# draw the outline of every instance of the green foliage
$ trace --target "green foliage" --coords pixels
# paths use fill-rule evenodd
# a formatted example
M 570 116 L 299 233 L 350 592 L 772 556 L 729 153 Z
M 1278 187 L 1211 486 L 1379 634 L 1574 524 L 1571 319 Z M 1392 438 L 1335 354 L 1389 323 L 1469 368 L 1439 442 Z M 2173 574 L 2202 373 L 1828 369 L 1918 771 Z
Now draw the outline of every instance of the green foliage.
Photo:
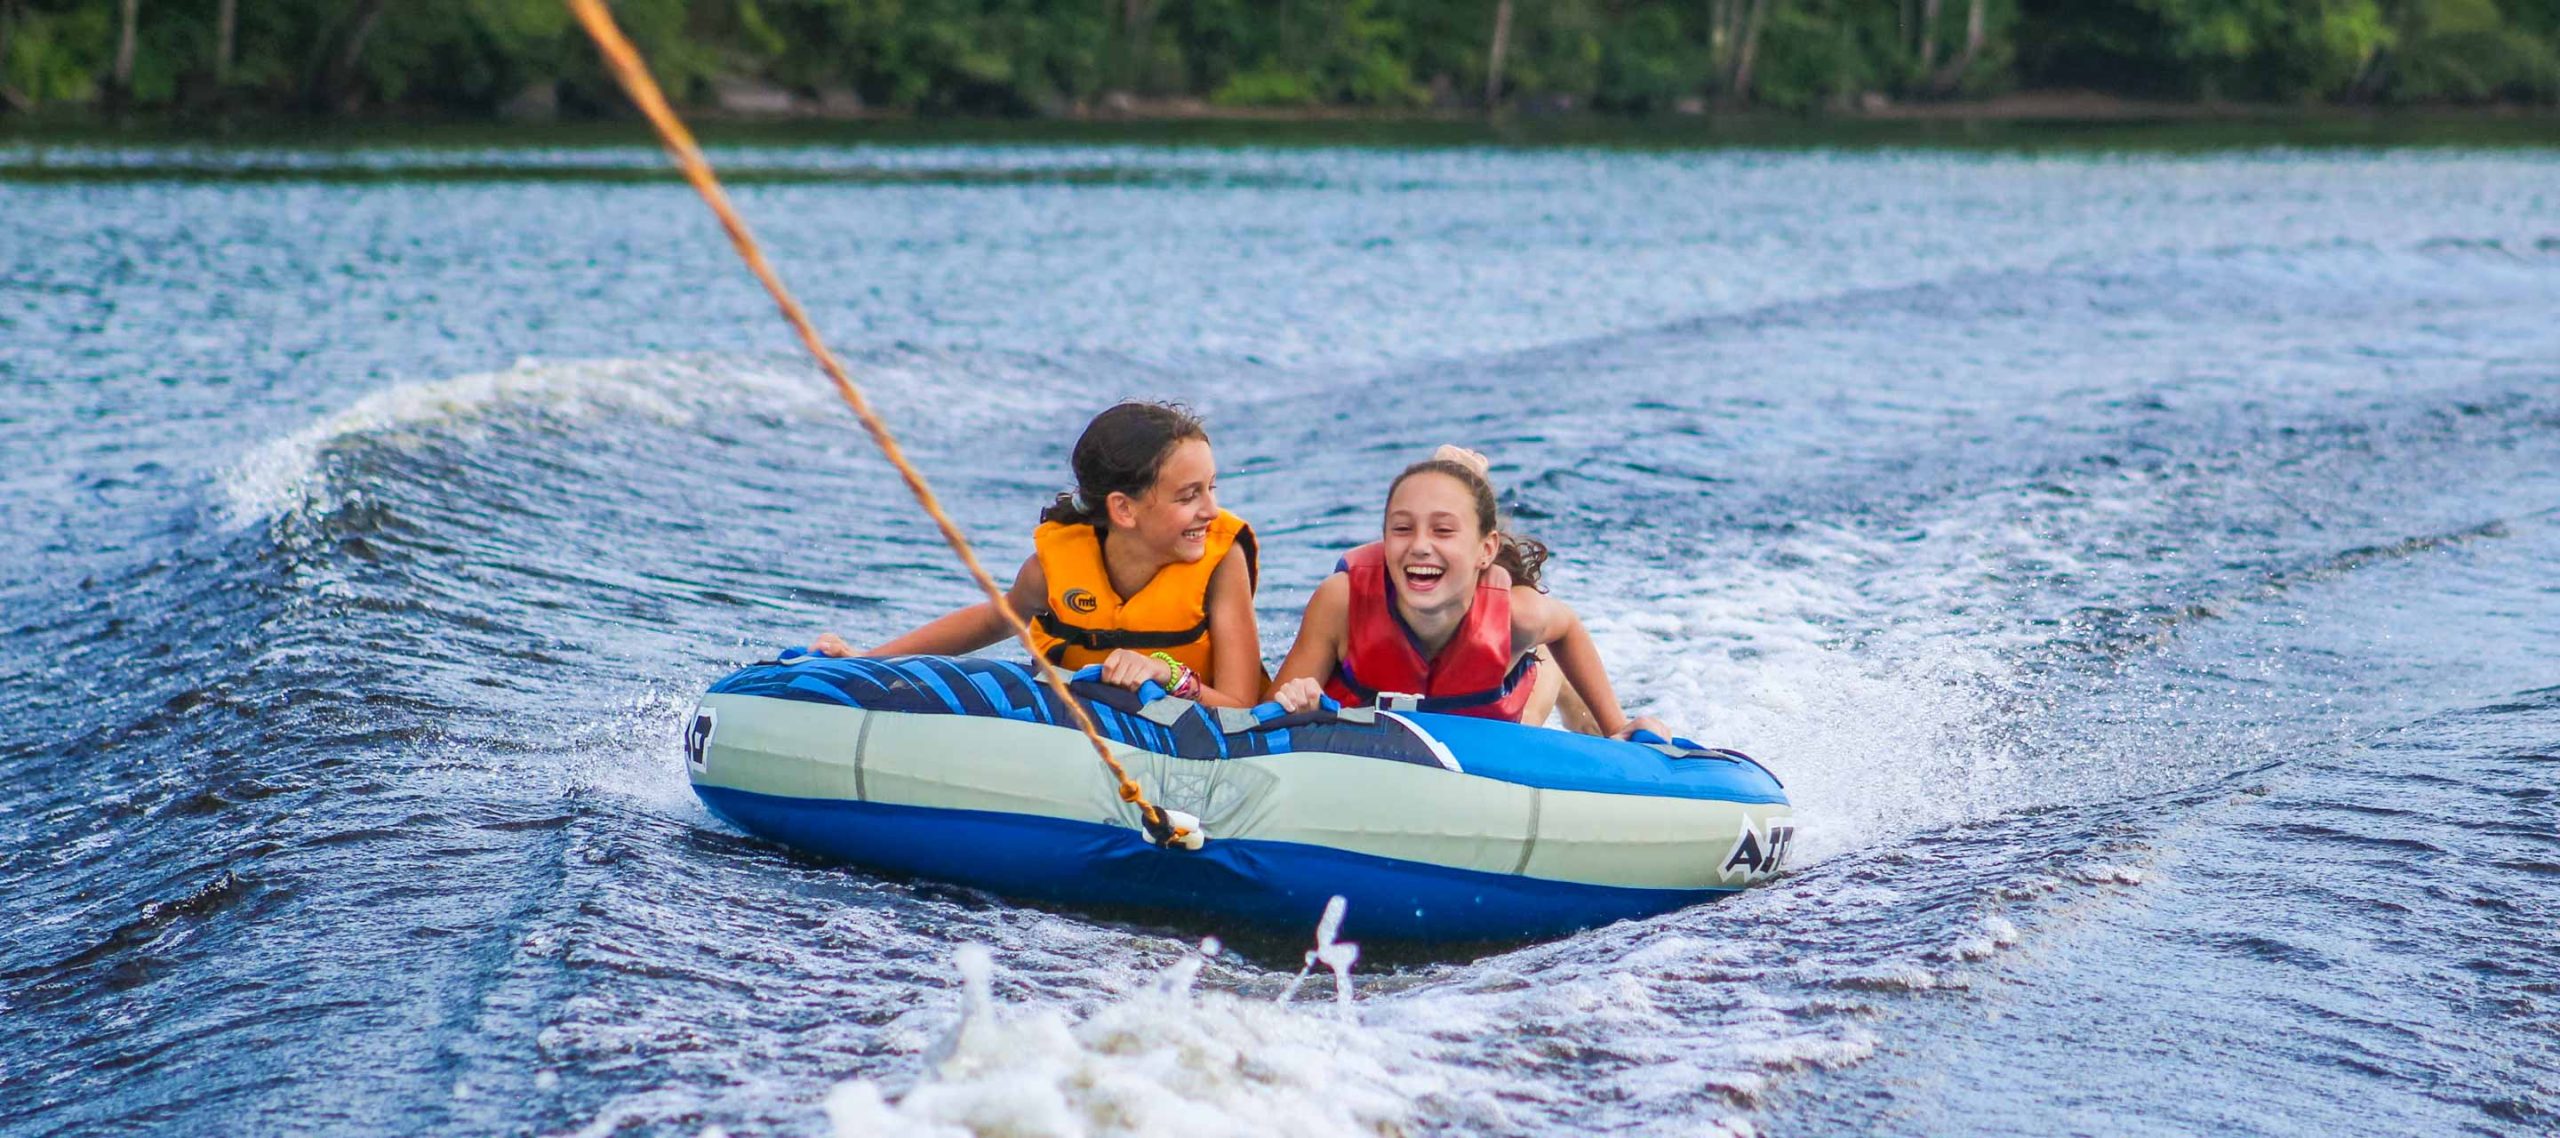
M 1266 66 L 1230 75 L 1211 95 L 1211 102 L 1223 106 L 1268 107 L 1304 106 L 1318 102 L 1318 94 L 1311 80 L 1303 74 L 1274 66 Z
M 1734 90 L 1741 50 L 1733 33 L 1755 0 L 1515 0 L 1500 97 L 1511 105 L 1651 113 L 1701 99 L 1805 110 L 1847 105 L 1872 92 L 1910 100 L 1979 95 L 2013 86 L 2088 87 L 2137 94 L 2264 100 L 2467 102 L 2560 99 L 2560 0 L 1982 0 L 1979 41 L 1968 33 L 1975 0 L 1942 0 L 1934 27 L 1914 28 L 1920 0 L 1767 0 L 1746 90 Z M 1203 97 L 1221 106 L 1478 105 L 1490 74 L 1494 0 L 613 0 L 616 14 L 675 98 L 703 102 L 722 77 L 755 78 L 806 94 L 851 88 L 869 105 L 919 112 L 1050 113 L 1096 104 L 1110 93 Z M 345 95 L 359 105 L 400 104 L 486 114 L 529 90 L 556 92 L 571 111 L 611 111 L 622 103 L 558 0 L 390 0 L 361 44 Z M 118 0 L 0 0 L 0 85 L 17 101 L 76 104 L 102 98 L 118 32 Z M 300 106 L 318 92 L 363 0 L 243 0 L 225 99 L 249 105 Z M 214 0 L 144 0 L 131 96 L 141 106 L 187 105 L 212 95 Z
M 1506 70 L 1512 91 L 1517 95 L 1588 99 L 1599 86 L 1605 50 L 1603 41 L 1604 15 L 1598 4 L 1566 0 L 1541 5 L 1531 0 L 1518 0 Z M 1479 33 L 1489 37 L 1491 4 Z
M 1673 4 L 1653 3 L 1632 7 L 1618 19 L 1608 23 L 1600 33 L 1601 48 L 1595 104 L 1607 108 L 1641 111 L 1666 109 L 1682 96 L 1696 94 L 1709 67 L 1707 46 L 1691 35 Z
M 2492 0 L 2422 0 L 2412 5 L 2404 29 L 2405 40 L 2390 81 L 2389 95 L 2396 100 L 2411 102 L 2481 103 L 2499 99 L 2547 101 L 2560 93 L 2560 63 L 2551 44 L 2507 23 L 2505 15 Z
M 105 74 L 114 31 L 112 11 L 103 5 L 84 5 L 67 12 L 18 12 L 9 24 L 5 49 L 0 51 L 0 84 L 33 101 L 85 101 L 97 95 L 96 76 Z
M 2341 94 L 2367 71 L 2394 36 L 2378 0 L 2142 0 L 2142 6 L 2155 14 L 2166 33 L 2167 57 L 2187 73 L 2193 93 L 2214 97 L 2269 99 L 2315 98 Z
M 1834 4 L 1813 2 L 1778 6 L 1769 19 L 1755 68 L 1754 98 L 1769 106 L 1806 110 L 1862 90 L 1883 88 L 1888 82 L 1878 65 L 1887 62 L 1902 62 L 1898 53 L 1882 58 L 1858 36 L 1851 10 L 1860 6 L 1852 2 Z M 1917 85 L 1926 81 L 1914 72 L 1911 82 Z M 1949 6 L 1961 10 L 1961 2 Z
M 2508 22 L 2516 30 L 2549 46 L 2560 47 L 2560 0 L 2504 0 L 2499 6 Z

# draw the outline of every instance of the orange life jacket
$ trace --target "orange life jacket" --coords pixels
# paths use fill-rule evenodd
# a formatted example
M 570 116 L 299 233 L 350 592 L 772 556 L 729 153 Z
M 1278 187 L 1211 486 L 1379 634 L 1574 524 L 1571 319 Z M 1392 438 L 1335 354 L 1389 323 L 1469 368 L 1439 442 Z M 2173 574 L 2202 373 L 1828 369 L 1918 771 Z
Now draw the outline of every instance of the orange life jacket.
M 1076 668 L 1099 663 L 1115 648 L 1145 653 L 1164 651 L 1208 681 L 1213 676 L 1207 593 L 1213 573 L 1232 547 L 1243 550 L 1249 590 L 1258 584 L 1258 547 L 1248 523 L 1223 510 L 1208 528 L 1205 553 L 1198 561 L 1169 563 L 1132 597 L 1120 598 L 1109 579 L 1099 533 L 1091 524 L 1044 522 L 1034 532 L 1035 551 L 1047 582 L 1048 611 L 1034 620 L 1033 637 L 1041 655 L 1061 667 Z
M 1373 704 L 1381 691 L 1419 694 L 1418 710 L 1518 721 L 1530 697 L 1537 660 L 1535 653 L 1512 656 L 1511 585 L 1507 570 L 1490 565 L 1478 581 L 1464 622 L 1435 656 L 1425 659 L 1419 640 L 1394 607 L 1394 593 L 1381 543 L 1371 543 L 1346 554 L 1336 569 L 1349 575 L 1350 590 L 1345 651 L 1325 689 L 1347 707 Z

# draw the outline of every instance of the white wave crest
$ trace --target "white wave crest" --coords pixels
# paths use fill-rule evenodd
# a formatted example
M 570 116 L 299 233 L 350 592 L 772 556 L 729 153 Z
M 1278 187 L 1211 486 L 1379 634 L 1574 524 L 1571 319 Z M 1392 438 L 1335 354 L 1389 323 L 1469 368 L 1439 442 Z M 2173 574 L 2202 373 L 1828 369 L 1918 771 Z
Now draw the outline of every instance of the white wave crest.
M 637 416 L 678 428 L 727 414 L 796 422 L 831 421 L 817 437 L 830 446 L 870 449 L 822 373 L 798 357 L 679 356 L 573 361 L 523 360 L 503 371 L 394 384 L 291 433 L 257 446 L 219 477 L 222 519 L 237 528 L 335 502 L 324 459 L 331 449 L 359 440 L 394 443 L 531 412 L 582 424 L 616 416 Z M 927 443 L 969 437 L 1021 422 L 1071 422 L 1078 410 L 1095 401 L 1083 363 L 1033 356 L 950 353 L 901 346 L 847 361 L 871 401 L 908 443 Z
M 258 446 L 219 477 L 225 521 L 245 527 L 330 498 L 322 458 L 330 448 L 360 438 L 395 440 L 408 433 L 468 426 L 504 409 L 534 409 L 580 421 L 607 415 L 640 415 L 672 425 L 685 425 L 708 406 L 746 394 L 767 401 L 810 386 L 805 378 L 789 376 L 774 368 L 699 357 L 553 362 L 527 359 L 503 371 L 397 384 L 373 393 L 294 432 Z

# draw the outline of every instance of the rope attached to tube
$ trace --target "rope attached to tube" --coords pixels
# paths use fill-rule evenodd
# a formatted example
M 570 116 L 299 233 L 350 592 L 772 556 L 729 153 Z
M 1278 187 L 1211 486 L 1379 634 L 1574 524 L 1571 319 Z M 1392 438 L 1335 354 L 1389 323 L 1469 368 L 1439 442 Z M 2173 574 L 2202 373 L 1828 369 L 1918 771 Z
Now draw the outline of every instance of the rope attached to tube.
M 602 0 L 564 0 L 596 44 L 614 77 L 650 122 L 683 175 L 714 212 L 742 259 L 771 295 L 805 347 L 817 361 L 969 573 L 1030 654 L 1049 686 L 1056 692 L 1116 782 L 1119 798 L 1138 807 L 1149 839 L 1159 846 L 1199 849 L 1203 841 L 1195 820 L 1168 812 L 1149 801 L 1104 740 L 1086 706 L 1072 694 L 1065 676 L 1036 650 L 1028 626 L 981 563 L 956 523 L 947 515 L 921 473 L 906 458 L 891 431 L 814 328 L 807 315 L 768 262 L 743 219 L 737 214 L 691 135 L 669 105 L 638 52 L 613 21 Z

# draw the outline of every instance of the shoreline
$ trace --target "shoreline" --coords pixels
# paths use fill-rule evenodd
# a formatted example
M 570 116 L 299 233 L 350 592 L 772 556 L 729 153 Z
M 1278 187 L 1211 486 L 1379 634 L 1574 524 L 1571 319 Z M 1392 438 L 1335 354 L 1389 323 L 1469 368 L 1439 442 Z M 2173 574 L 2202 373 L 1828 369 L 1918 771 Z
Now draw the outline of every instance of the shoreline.
M 1077 108 L 1056 118 L 1068 121 L 1113 122 L 1231 121 L 1236 122 L 1406 122 L 1473 123 L 1581 117 L 1610 121 L 1651 122 L 1735 120 L 1832 124 L 1871 122 L 1990 123 L 2074 123 L 2308 121 L 2351 121 L 2364 119 L 2546 121 L 2560 132 L 2560 107 L 2515 103 L 2399 106 L 2142 99 L 2085 89 L 2042 89 L 1963 99 L 1895 101 L 1871 92 L 1859 102 L 1806 112 L 1719 107 L 1699 99 L 1669 111 L 1631 114 L 1574 110 L 1571 106 L 1512 105 L 1489 113 L 1479 108 L 1392 109 L 1339 106 L 1285 107 L 1223 107 L 1195 98 L 1128 100 L 1102 108 Z M 876 112 L 877 119 L 915 118 L 898 112 Z M 854 113 L 843 121 L 861 121 L 867 113 Z M 715 118 L 729 114 L 710 107 Z M 807 117 L 830 117 L 821 110 Z
M 1171 145 L 1618 146 L 1671 149 L 1731 147 L 1868 147 L 2217 149 L 2277 146 L 2464 146 L 2560 148 L 2560 108 L 2514 104 L 2391 107 L 2142 100 L 2083 90 L 2020 91 L 1981 99 L 1902 103 L 1872 97 L 1863 105 L 1803 113 L 1694 106 L 1637 116 L 1552 106 L 1507 107 L 1495 115 L 1462 108 L 1222 107 L 1196 99 L 1117 99 L 1048 116 L 965 116 L 820 106 L 813 101 L 747 110 L 705 104 L 682 110 L 709 142 L 737 144 L 1086 142 Z M 0 144 L 139 144 L 377 146 L 518 145 L 587 146 L 647 143 L 651 137 L 636 116 L 503 117 L 395 107 L 331 116 L 259 109 L 123 112 L 83 107 L 0 115 Z
M 1685 99 L 1675 108 L 1645 112 L 1600 111 L 1579 107 L 1570 99 L 1522 99 L 1490 111 L 1476 106 L 1388 107 L 1344 104 L 1224 105 L 1195 96 L 1139 97 L 1112 94 L 1092 104 L 1063 104 L 1046 113 L 1009 115 L 930 112 L 839 103 L 768 88 L 742 98 L 716 97 L 676 107 L 688 120 L 742 123 L 819 122 L 846 123 L 937 122 L 1063 123 L 1242 122 L 1301 123 L 1472 123 L 1551 119 L 1581 119 L 1626 122 L 1744 120 L 1808 122 L 1917 121 L 1946 122 L 2073 122 L 2318 120 L 2371 118 L 2543 119 L 2560 126 L 2560 104 L 2497 102 L 2466 104 L 2293 103 L 2139 98 L 2083 88 L 2026 89 L 1979 97 L 1902 101 L 1873 92 L 1825 107 L 1795 111 Z M 343 123 L 415 120 L 526 126 L 622 121 L 637 118 L 625 113 L 599 115 L 569 111 L 467 113 L 420 104 L 383 104 L 332 115 L 264 106 L 177 105 L 118 111 L 97 103 L 51 105 L 31 110 L 0 107 L 0 128 L 44 123 L 243 119 Z

